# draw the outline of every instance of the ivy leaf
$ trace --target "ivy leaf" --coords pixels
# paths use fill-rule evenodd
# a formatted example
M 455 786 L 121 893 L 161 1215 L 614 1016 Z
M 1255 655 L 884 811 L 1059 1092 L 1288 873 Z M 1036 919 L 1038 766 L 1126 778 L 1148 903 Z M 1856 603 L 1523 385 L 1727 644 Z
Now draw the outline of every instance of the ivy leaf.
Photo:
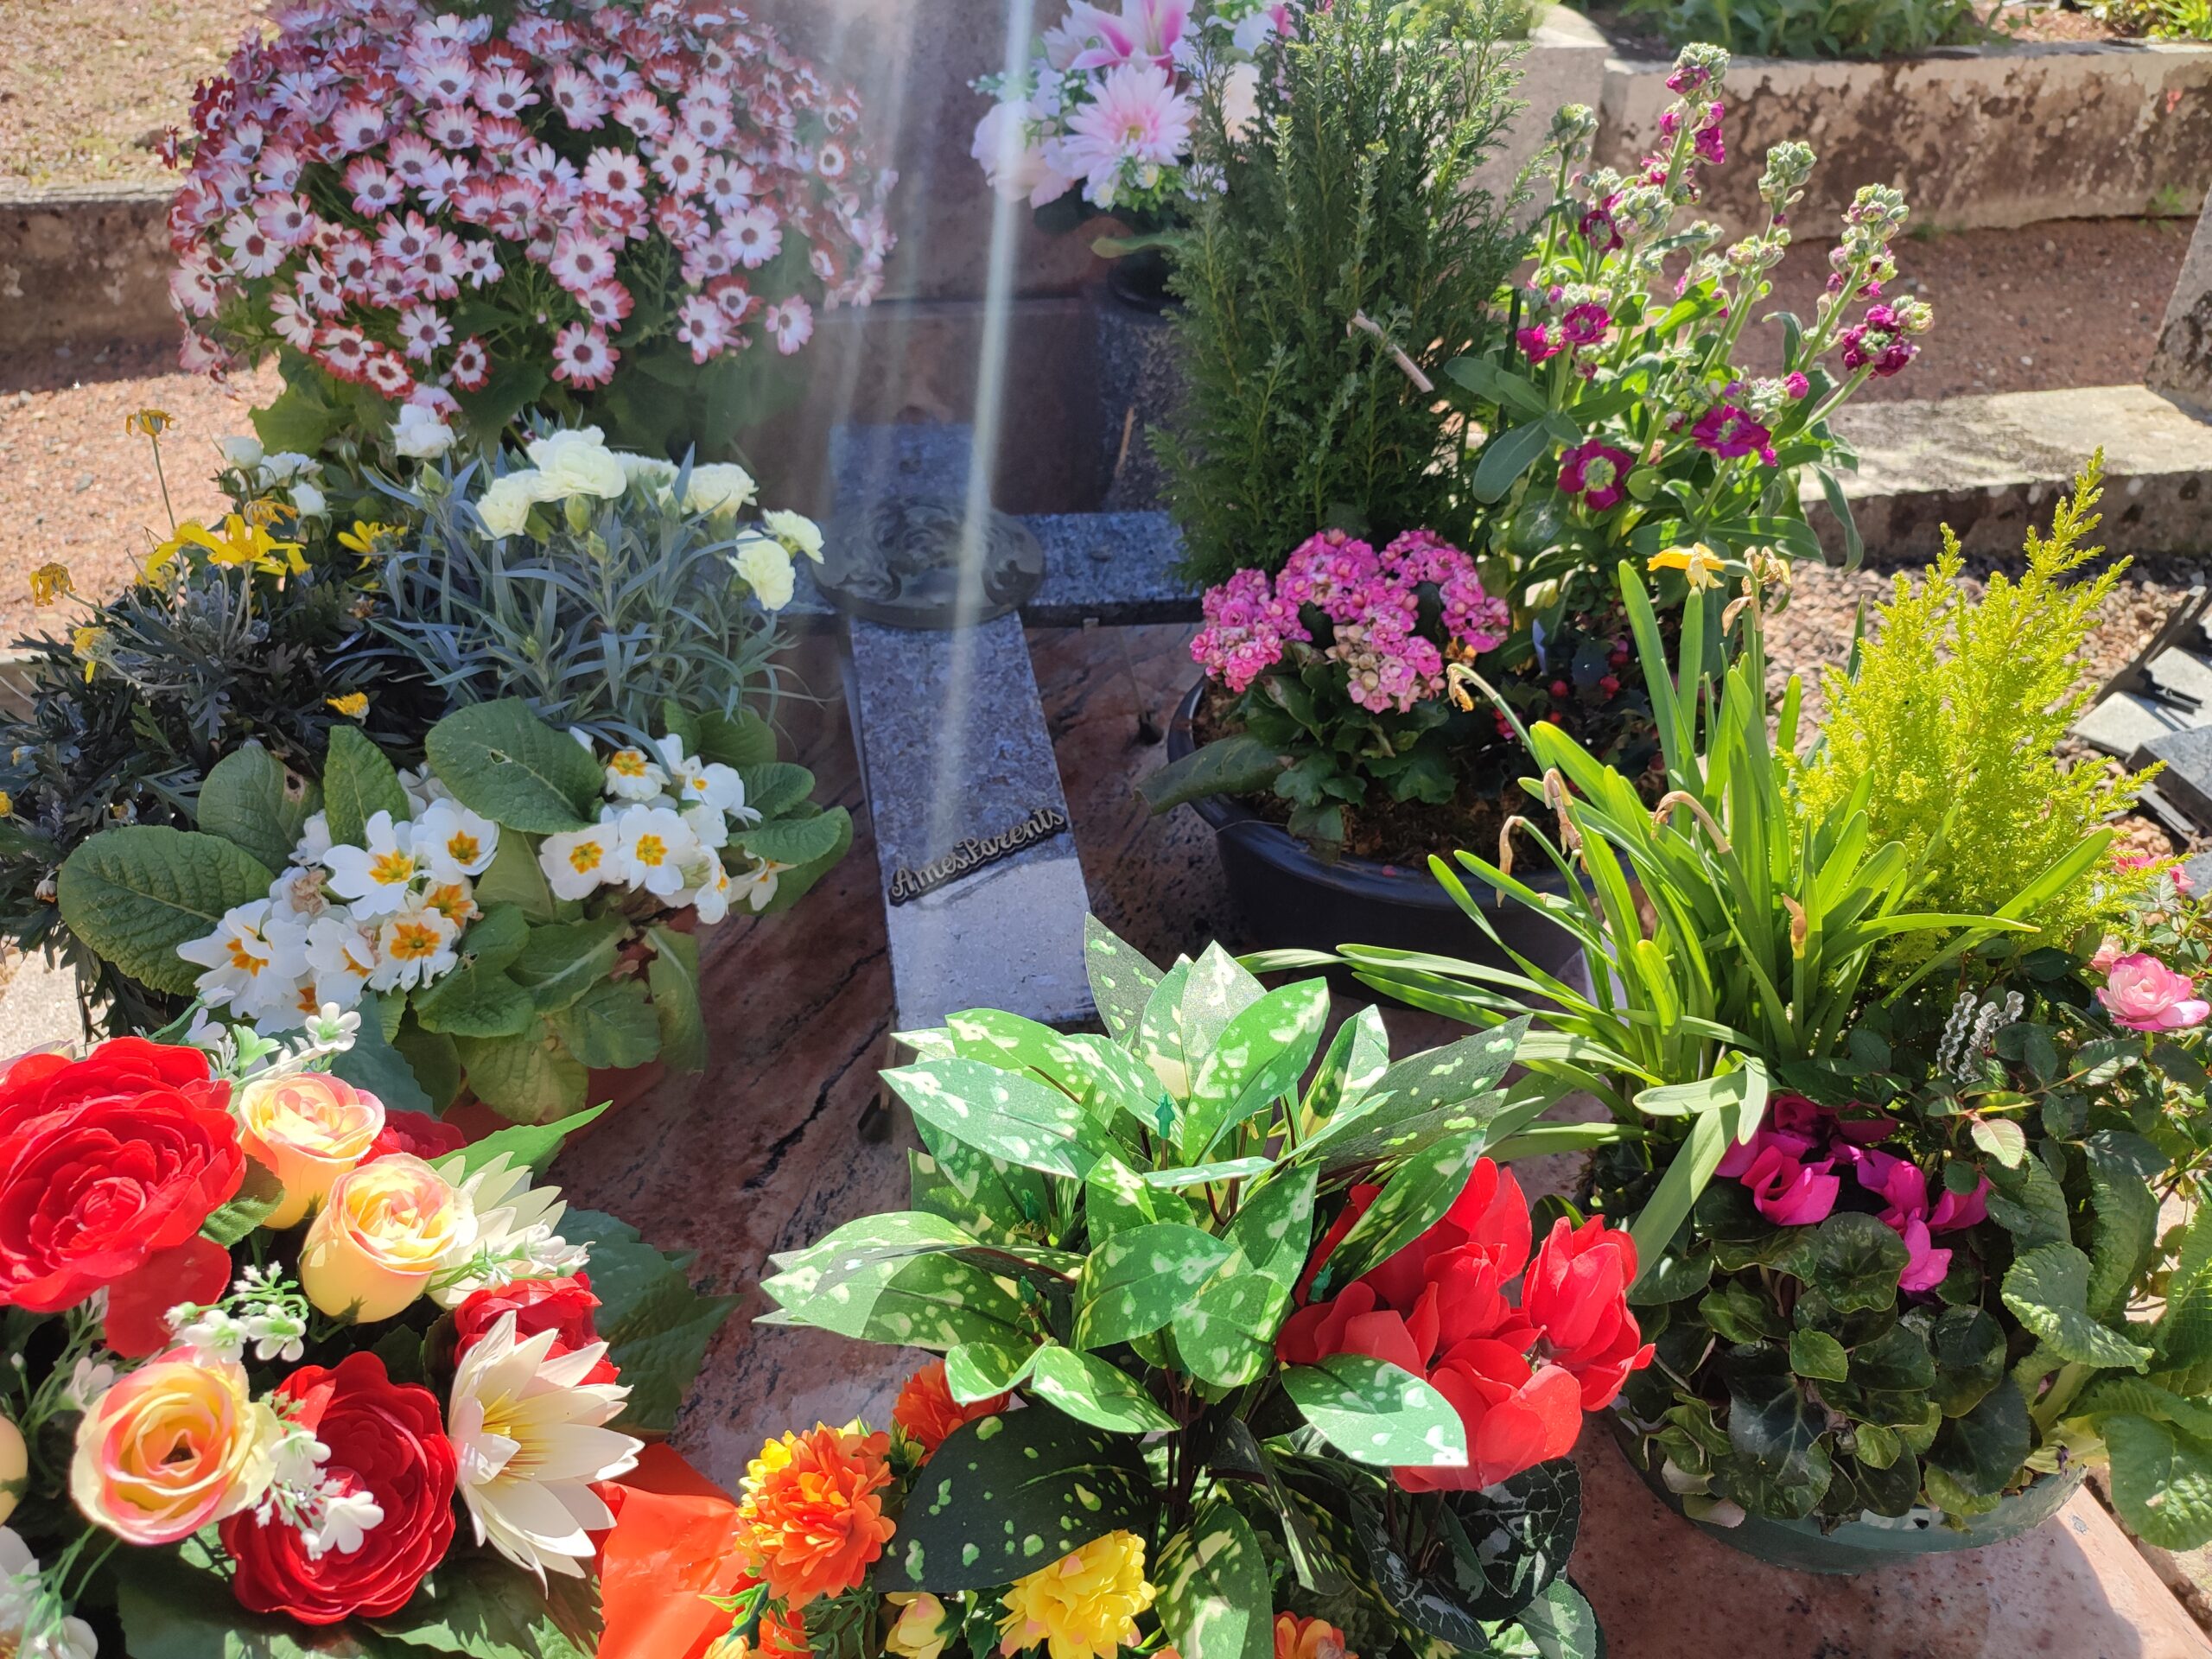
M 1079 1282 L 1073 1339 L 1075 1346 L 1093 1350 L 1146 1335 L 1166 1326 L 1230 1255 L 1231 1248 L 1223 1240 L 1190 1226 L 1172 1223 L 1157 1223 L 1118 1232 L 1095 1248 L 1085 1260 Z
M 1287 1367 L 1281 1374 L 1282 1387 L 1306 1421 L 1329 1443 L 1355 1462 L 1379 1466 L 1466 1467 L 1468 1452 L 1464 1424 L 1456 1408 L 1427 1381 L 1399 1368 L 1360 1354 L 1332 1355 L 1315 1365 Z
M 2027 1330 L 2062 1360 L 2101 1367 L 2145 1370 L 2153 1351 L 2134 1343 L 2095 1319 L 2086 1306 L 2092 1267 L 2088 1257 L 2072 1244 L 2052 1243 L 2020 1255 L 2004 1277 L 2002 1298 Z

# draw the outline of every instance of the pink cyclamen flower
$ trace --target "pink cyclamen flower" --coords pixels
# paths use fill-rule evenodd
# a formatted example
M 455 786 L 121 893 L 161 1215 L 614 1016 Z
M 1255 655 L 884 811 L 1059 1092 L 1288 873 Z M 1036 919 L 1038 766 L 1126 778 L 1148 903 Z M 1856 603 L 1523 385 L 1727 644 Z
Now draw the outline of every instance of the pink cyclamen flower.
M 2203 1023 L 2212 1014 L 2212 1004 L 2196 996 L 2195 982 L 2146 954 L 2139 953 L 2118 957 L 2109 969 L 2107 984 L 2096 995 L 2116 1024 L 2131 1030 L 2148 1033 L 2190 1028 Z
M 1833 1159 L 1802 1162 L 1781 1145 L 1771 1142 L 1760 1150 L 1741 1179 L 1752 1195 L 1754 1205 L 1764 1217 L 1782 1226 L 1812 1225 L 1826 1219 L 1832 1211 L 1840 1189 L 1840 1179 L 1833 1173 Z
M 1600 512 L 1619 503 L 1625 493 L 1625 482 L 1635 463 L 1631 453 L 1592 439 L 1563 453 L 1558 486 L 1563 493 L 1581 496 L 1586 508 Z
M 1932 1244 L 1929 1224 L 1917 1216 L 1904 1217 L 1901 1225 L 1892 1223 L 1908 1249 L 1908 1262 L 1899 1278 L 1899 1291 L 1917 1294 L 1930 1292 L 1948 1276 L 1953 1253 L 1949 1249 L 1936 1249 Z

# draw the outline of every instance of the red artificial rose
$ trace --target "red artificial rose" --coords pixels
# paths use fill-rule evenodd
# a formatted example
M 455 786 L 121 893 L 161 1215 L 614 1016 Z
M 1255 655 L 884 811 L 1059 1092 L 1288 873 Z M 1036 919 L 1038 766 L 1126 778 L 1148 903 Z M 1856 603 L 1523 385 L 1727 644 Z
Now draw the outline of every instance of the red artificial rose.
M 446 1434 L 435 1397 L 422 1386 L 392 1383 L 377 1355 L 357 1351 L 332 1369 L 307 1365 L 286 1378 L 275 1393 L 294 1405 L 289 1420 L 313 1432 L 331 1454 L 320 1471 L 350 1493 L 366 1491 L 383 1514 L 351 1554 L 330 1550 L 311 1560 L 302 1532 L 273 1516 L 264 1525 L 250 1508 L 221 1522 L 221 1542 L 238 1564 L 232 1586 L 238 1603 L 256 1613 L 283 1615 L 312 1625 L 332 1624 L 354 1614 L 376 1618 L 397 1611 L 443 1555 L 454 1534 L 457 1455 Z
M 600 1301 L 591 1292 L 588 1275 L 579 1274 L 549 1280 L 527 1280 L 474 1291 L 454 1312 L 457 1355 L 463 1354 L 507 1313 L 516 1315 L 515 1339 L 518 1344 L 550 1329 L 556 1336 L 547 1357 L 557 1357 L 599 1342 L 593 1315 Z M 611 1383 L 619 1381 L 618 1369 L 604 1355 L 582 1380 L 585 1384 Z
M 1639 1324 L 1627 1305 L 1626 1292 L 1637 1276 L 1638 1258 L 1628 1234 L 1608 1229 L 1601 1217 L 1592 1217 L 1578 1229 L 1560 1217 L 1527 1272 L 1522 1295 L 1522 1311 L 1541 1330 L 1542 1349 L 1548 1357 L 1578 1379 L 1585 1410 L 1598 1410 L 1613 1402 L 1630 1373 L 1649 1363 L 1656 1349 L 1641 1342 Z
M 178 1245 L 152 1255 L 137 1270 L 110 1285 L 103 1334 L 106 1345 L 125 1359 L 148 1358 L 168 1346 L 173 1336 L 166 1318 L 168 1310 L 184 1302 L 207 1306 L 221 1300 L 230 1285 L 232 1263 L 229 1251 L 197 1233 Z
M 40 1053 L 16 1062 L 0 1080 L 0 1303 L 47 1313 L 71 1307 L 194 1236 L 213 1211 L 236 1194 L 243 1179 L 245 1160 L 228 1107 L 229 1084 L 212 1077 L 205 1054 L 127 1037 L 105 1043 L 81 1061 Z
M 359 1160 L 365 1164 L 397 1153 L 413 1155 L 430 1163 L 436 1161 L 464 1148 L 469 1143 L 467 1134 L 460 1127 L 421 1112 L 386 1109 L 384 1126 Z
M 1567 1455 L 1577 1440 L 1582 1421 L 1580 1391 L 1571 1374 L 1550 1363 L 1532 1368 L 1524 1355 L 1506 1343 L 1475 1338 L 1450 1349 L 1427 1376 L 1429 1382 L 1459 1411 L 1468 1444 L 1469 1463 L 1461 1468 L 1401 1467 L 1393 1471 L 1399 1484 L 1409 1491 L 1477 1491 L 1502 1481 L 1541 1462 Z

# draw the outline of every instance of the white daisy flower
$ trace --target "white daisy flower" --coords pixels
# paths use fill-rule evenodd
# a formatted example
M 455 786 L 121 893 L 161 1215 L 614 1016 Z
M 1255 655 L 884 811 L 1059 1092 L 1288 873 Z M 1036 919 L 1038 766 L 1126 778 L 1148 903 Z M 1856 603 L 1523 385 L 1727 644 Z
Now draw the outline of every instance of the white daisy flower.
M 329 889 L 364 918 L 386 916 L 400 909 L 410 894 L 415 880 L 426 872 L 425 861 L 416 850 L 412 823 L 395 823 L 389 812 L 380 810 L 369 820 L 363 836 L 366 846 L 336 845 L 325 853 L 323 864 L 329 872 Z

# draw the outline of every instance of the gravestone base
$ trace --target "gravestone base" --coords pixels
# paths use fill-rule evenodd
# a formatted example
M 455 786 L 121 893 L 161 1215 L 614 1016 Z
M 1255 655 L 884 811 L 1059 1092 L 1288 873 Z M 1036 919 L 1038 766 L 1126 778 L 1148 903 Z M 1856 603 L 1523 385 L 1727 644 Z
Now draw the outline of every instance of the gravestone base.
M 1168 313 L 1153 311 L 1117 296 L 1109 285 L 1100 285 L 1085 295 L 1096 364 L 1096 397 L 1103 491 L 1101 510 L 1110 513 L 1157 509 L 1164 505 L 1167 475 L 1154 454 L 1147 434 L 1151 427 L 1166 423 L 1181 406 L 1184 380 L 1176 353 L 1174 326 Z

